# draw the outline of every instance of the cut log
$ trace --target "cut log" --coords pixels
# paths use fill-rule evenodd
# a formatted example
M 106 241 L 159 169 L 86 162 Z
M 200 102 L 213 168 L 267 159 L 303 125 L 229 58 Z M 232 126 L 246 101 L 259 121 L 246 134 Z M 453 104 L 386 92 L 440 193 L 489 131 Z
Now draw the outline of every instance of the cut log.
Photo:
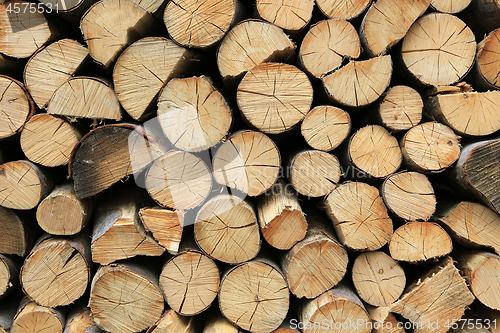
M 245 130 L 232 134 L 217 151 L 212 162 L 214 171 L 213 176 L 215 181 L 220 184 L 239 190 L 251 196 L 257 196 L 267 191 L 277 181 L 281 163 L 281 159 L 279 151 L 275 143 L 268 137 L 262 133 L 249 130 Z
M 476 84 L 481 88 L 489 90 L 492 89 L 500 89 L 500 69 L 498 62 L 500 59 L 499 52 L 500 54 L 500 29 L 496 29 L 487 35 L 477 46 L 477 50 L 473 72 Z
M 397 139 L 390 134 L 385 128 L 377 125 L 369 125 L 362 128 L 352 135 L 349 141 L 348 148 L 348 158 L 351 165 L 365 175 L 375 178 L 384 178 L 398 170 L 403 160 L 403 157 Z
M 278 0 L 256 0 L 256 9 L 259 16 L 263 19 L 281 28 L 290 34 L 296 33 L 303 29 L 310 21 L 312 17 L 315 2 L 311 0 L 288 0 L 284 1 Z
M 500 27 L 500 3 L 494 0 L 474 0 L 473 2 L 472 0 L 468 9 L 468 14 L 470 15 L 475 31 L 477 31 L 478 36 L 481 36 L 494 30 Z
M 0 74 L 0 89 L 2 98 L 0 100 L 0 110 L 2 110 L 0 117 L 0 139 L 10 137 L 20 132 L 25 124 L 34 113 L 34 104 L 31 98 L 22 83 L 9 77 Z
M 0 225 L 0 253 L 5 254 L 14 254 L 23 257 L 27 255 L 31 249 L 34 240 L 35 232 L 33 221 L 29 221 L 23 217 L 19 217 L 17 212 L 0 206 Z
M 90 309 L 85 306 L 82 306 L 81 301 L 72 306 L 71 310 L 68 314 L 66 318 L 65 328 L 63 333 L 104 333 L 104 331 L 100 329 L 92 318 Z
M 64 308 L 57 309 L 41 306 L 31 301 L 26 297 L 23 301 L 15 317 L 10 333 L 22 333 L 41 332 L 62 333 L 63 331 L 65 320 Z
M 81 19 L 80 26 L 83 36 L 89 48 L 90 54 L 94 60 L 105 68 L 109 68 L 124 48 L 140 38 L 150 34 L 157 24 L 152 15 L 144 8 L 132 1 L 128 0 L 101 0 L 90 7 Z
M 167 310 L 155 324 L 148 329 L 146 333 L 198 333 L 198 326 L 196 323 L 196 318 L 192 317 L 187 317 L 177 314 L 173 309 Z
M 447 257 L 441 261 L 431 270 L 409 286 L 401 298 L 390 306 L 390 311 L 401 314 L 405 318 L 413 322 L 414 333 L 423 333 L 446 332 L 450 329 L 444 326 L 448 322 L 450 327 L 454 320 L 458 321 L 464 313 L 465 308 L 474 301 L 474 297 L 468 289 L 464 280 L 460 275 L 451 258 Z
M 417 91 L 410 87 L 401 85 L 390 87 L 377 108 L 377 115 L 380 119 L 382 125 L 392 132 L 395 132 L 407 130 L 418 124 L 422 118 L 422 112 L 424 104 L 420 95 Z
M 331 19 L 321 21 L 311 26 L 308 32 L 305 36 L 301 44 L 298 57 L 300 65 L 304 68 L 307 73 L 319 79 L 335 70 L 341 66 L 344 59 L 357 59 L 360 55 L 361 49 L 359 37 L 353 25 L 345 20 Z
M 223 140 L 228 134 L 232 121 L 231 111 L 226 101 L 220 92 L 214 87 L 211 79 L 205 76 L 180 79 L 172 79 L 162 90 L 158 98 L 158 115 L 160 124 L 165 135 L 175 147 L 185 151 L 196 152 L 208 149 Z
M 393 213 L 406 221 L 428 221 L 433 214 L 436 208 L 436 199 L 432 185 L 426 176 L 417 172 L 413 172 L 403 171 L 388 177 L 382 185 L 381 194 L 387 206 Z
M 315 107 L 306 115 L 301 124 L 301 134 L 309 145 L 310 146 L 315 149 L 325 151 L 330 151 L 336 148 L 347 138 L 351 130 L 351 119 L 348 113 L 339 108 L 328 105 L 321 105 Z
M 262 259 L 258 259 L 238 265 L 227 272 L 221 282 L 219 294 L 219 304 L 222 314 L 232 323 L 245 330 L 252 332 L 269 332 L 279 327 L 285 318 L 289 308 L 289 290 L 284 276 L 272 262 Z
M 171 77 L 175 77 L 182 74 L 187 71 L 189 65 L 192 65 L 192 60 L 194 53 L 183 48 L 177 45 L 173 42 L 163 37 L 147 37 L 137 41 L 124 50 L 117 60 L 113 70 L 113 83 L 117 98 L 127 113 L 136 120 L 141 120 L 148 116 L 150 107 L 156 103 L 157 95 Z
M 203 330 L 203 333 L 222 333 L 220 332 L 229 333 L 244 333 L 246 332 L 230 323 L 220 312 L 217 306 L 217 309 L 213 308 L 215 310 L 209 310 L 209 315 L 207 316 Z
M 386 53 L 399 41 L 404 37 L 412 25 L 428 8 L 431 0 L 379 0 L 370 7 L 364 17 L 360 27 L 360 38 L 366 52 L 373 57 Z
M 296 244 L 288 251 L 281 256 L 281 265 L 291 292 L 298 298 L 314 298 L 338 284 L 342 279 L 346 272 L 348 261 L 348 256 L 346 250 L 340 245 L 332 232 L 324 220 L 318 213 L 308 212 L 307 219 L 309 224 L 305 238 Z
M 87 77 L 79 76 L 68 80 L 55 91 L 47 107 L 47 111 L 49 114 L 80 118 L 121 120 L 122 116 L 120 106 L 112 87 L 102 80 L 92 77 Z
M 34 101 L 40 109 L 44 108 L 50 100 L 53 94 L 58 88 L 75 74 L 86 62 L 89 57 L 89 53 L 88 49 L 75 40 L 69 39 L 61 39 L 40 50 L 30 58 L 24 70 L 24 81 Z M 53 1 L 60 6 L 68 2 Z M 49 0 L 45 0 L 41 2 L 49 3 Z
M 417 20 L 410 29 L 403 40 L 401 52 L 403 61 L 406 67 L 413 76 L 422 84 L 436 86 L 451 85 L 462 79 L 469 71 L 473 65 L 476 48 L 476 41 L 473 33 L 465 23 L 453 15 L 440 13 L 430 13 Z
M 7 208 L 22 210 L 28 210 L 36 207 L 40 201 L 46 197 L 52 190 L 53 186 L 51 179 L 46 170 L 26 160 L 6 162 L 0 166 L 0 205 Z
M 376 251 L 374 252 L 366 252 L 361 254 L 355 259 L 352 271 L 352 277 L 355 288 L 360 298 L 367 303 L 376 307 L 383 307 L 388 306 L 397 300 L 404 290 L 406 282 L 405 272 L 397 262 L 389 256 L 383 252 Z
M 351 61 L 345 66 L 323 77 L 322 81 L 327 94 L 331 101 L 352 107 L 359 107 L 367 105 L 377 100 L 388 87 L 392 76 L 392 61 L 390 55 L 383 56 L 362 61 Z
M 106 331 L 114 332 L 131 333 L 139 332 L 147 329 L 158 321 L 164 311 L 164 300 L 158 284 L 158 275 L 152 271 L 151 266 L 146 267 L 130 261 L 103 266 L 98 269 L 92 281 L 90 293 L 89 306 L 92 312 L 92 316 L 97 324 Z
M 288 167 L 289 173 L 289 179 L 294 188 L 301 194 L 308 197 L 319 197 L 324 196 L 331 192 L 337 185 L 340 179 L 341 173 L 340 163 L 335 155 L 316 150 L 305 150 L 294 155 Z
M 18 303 L 18 299 L 16 297 L 12 297 L 9 299 L 5 300 L 4 299 L 0 305 L 0 333 L 9 333 L 9 329 L 10 329 L 13 323 L 14 316 L 16 315 Z
M 146 232 L 150 232 L 155 240 L 171 254 L 177 254 L 183 233 L 184 219 L 184 211 L 180 210 L 171 210 L 158 207 L 154 207 L 152 208 L 141 208 L 139 211 L 139 215 Z
M 367 306 L 367 310 L 369 314 L 371 321 L 372 327 L 372 333 L 405 333 L 403 323 L 400 323 L 389 310 L 387 307 L 379 307 L 375 308 L 373 307 Z M 400 324 L 398 328 L 398 323 Z
M 456 14 L 462 11 L 468 7 L 472 0 L 431 0 L 430 2 L 430 6 L 435 10 L 444 13 L 452 14 Z
M 377 188 L 361 182 L 345 182 L 332 191 L 326 198 L 325 204 L 327 214 L 332 221 L 340 241 L 345 246 L 354 250 L 376 250 L 382 247 L 390 240 L 393 230 L 392 221 L 388 215 L 387 210 L 380 196 Z
M 295 49 L 295 45 L 282 30 L 278 27 L 269 23 L 258 20 L 248 20 L 241 22 L 229 31 L 222 41 L 218 49 L 217 56 L 217 66 L 226 86 L 231 87 L 241 79 L 245 73 L 261 63 L 267 61 L 284 61 L 294 56 Z
M 0 254 L 0 299 L 4 298 L 7 295 L 19 285 L 18 277 L 21 264 L 17 258 L 11 257 L 6 255 Z M 2 326 L 0 319 L 0 327 Z
M 460 155 L 460 146 L 459 141 L 460 137 L 455 134 L 452 129 L 438 122 L 427 122 L 422 124 L 415 126 L 406 132 L 400 143 L 405 163 L 408 168 L 422 172 L 433 173 L 443 171 L 457 161 Z
M 395 230 L 389 244 L 389 250 L 392 258 L 399 261 L 414 262 L 431 260 L 445 256 L 451 252 L 453 248 L 452 242 L 450 237 L 442 227 L 435 223 L 427 222 L 409 222 Z
M 31 161 L 47 167 L 54 167 L 68 164 L 72 150 L 77 144 L 81 138 L 81 134 L 77 127 L 65 120 L 45 113 L 41 113 L 34 116 L 26 123 L 21 133 L 20 140 L 21 147 L 26 157 Z
M 321 12 L 326 16 L 330 18 L 339 19 L 350 20 L 355 18 L 362 14 L 371 4 L 372 0 L 359 0 L 346 2 L 343 0 L 317 0 L 316 3 Z
M 282 250 L 288 250 L 296 243 L 304 238 L 307 230 L 307 221 L 299 203 L 298 194 L 291 186 L 281 179 L 267 192 L 258 198 L 257 205 L 257 215 L 262 234 L 268 243 L 275 248 Z
M 254 209 L 251 204 L 247 201 L 235 196 L 222 194 L 211 199 L 202 206 L 197 214 L 194 227 L 194 235 L 196 242 L 202 251 L 211 257 L 220 261 L 231 264 L 236 264 L 253 259 L 259 252 L 261 246 L 259 227 Z

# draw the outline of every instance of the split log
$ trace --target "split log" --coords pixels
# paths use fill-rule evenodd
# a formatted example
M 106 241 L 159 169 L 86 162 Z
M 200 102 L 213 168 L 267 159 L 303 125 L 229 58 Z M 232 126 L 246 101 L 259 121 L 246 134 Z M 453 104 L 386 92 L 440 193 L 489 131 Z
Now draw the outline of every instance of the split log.
M 389 256 L 383 252 L 376 251 L 374 252 L 366 252 L 361 254 L 355 259 L 352 271 L 352 277 L 355 288 L 360 298 L 367 303 L 376 307 L 383 307 L 388 306 L 397 300 L 404 290 L 406 282 L 405 272 L 397 262 Z
M 295 49 L 295 45 L 282 30 L 278 27 L 269 23 L 258 20 L 247 20 L 240 23 L 230 30 L 224 38 L 219 46 L 217 54 L 217 66 L 226 86 L 230 87 L 239 81 L 245 73 L 261 63 L 265 61 L 285 61 L 294 56 Z
M 307 214 L 308 228 L 305 238 L 293 246 L 292 249 L 284 253 L 281 257 L 281 266 L 291 292 L 298 298 L 305 297 L 309 299 L 314 298 L 338 284 L 342 279 L 346 273 L 348 261 L 348 256 L 346 251 L 340 244 L 322 217 L 317 213 L 312 212 Z
M 261 131 L 270 134 L 278 134 L 289 130 L 301 121 L 310 110 L 313 98 L 313 88 L 306 74 L 294 66 L 280 63 L 262 63 L 247 72 L 238 86 L 236 99 L 238 106 L 247 121 Z
M 347 149 L 349 162 L 353 167 L 369 177 L 378 178 L 384 178 L 398 170 L 403 160 L 403 157 L 397 139 L 390 134 L 386 129 L 381 126 L 375 125 L 369 125 L 360 129 L 351 136 Z
M 45 198 L 52 190 L 53 186 L 51 179 L 46 170 L 26 160 L 6 162 L 0 166 L 0 205 L 7 208 L 22 210 L 27 210 L 35 208 L 41 200 Z
M 26 157 L 31 161 L 47 167 L 54 167 L 68 164 L 72 150 L 77 144 L 82 136 L 78 128 L 69 122 L 61 118 L 53 116 L 49 114 L 41 113 L 34 116 L 26 123 L 21 133 L 20 140 L 21 147 Z
M 75 40 L 69 39 L 61 39 L 40 50 L 30 58 L 24 70 L 24 81 L 33 99 L 39 108 L 42 109 L 47 105 L 55 91 L 64 83 L 69 79 L 86 63 L 89 58 L 89 53 L 88 49 Z M 60 2 L 55 2 L 60 6 L 64 5 L 68 2 Z M 49 3 L 47 0 L 41 1 Z
M 299 63 L 305 71 L 314 77 L 319 79 L 335 70 L 341 66 L 344 59 L 355 59 L 360 56 L 361 48 L 359 37 L 353 25 L 345 20 L 332 19 L 320 21 L 310 27 L 301 44 L 298 56 Z
M 468 13 L 472 21 L 474 27 L 479 37 L 494 30 L 500 27 L 500 5 L 497 1 L 487 0 L 475 0 L 470 3 L 468 9 Z
M 253 259 L 259 253 L 261 244 L 259 228 L 255 211 L 251 204 L 247 201 L 235 196 L 222 194 L 215 197 L 206 202 L 200 209 L 197 214 L 194 226 L 194 235 L 196 242 L 200 249 L 210 257 L 229 264 L 236 264 Z
M 468 289 L 464 280 L 460 275 L 451 258 L 447 257 L 441 261 L 432 269 L 407 288 L 403 296 L 389 307 L 391 312 L 399 313 L 405 318 L 413 322 L 413 326 L 415 333 L 422 333 L 447 332 L 449 328 L 445 327 L 446 321 L 451 327 L 453 320 L 458 321 L 464 313 L 465 308 L 474 301 L 474 297 Z
M 345 246 L 354 250 L 376 250 L 382 247 L 390 240 L 393 230 L 392 221 L 388 215 L 387 210 L 380 196 L 377 188 L 361 182 L 345 182 L 332 191 L 326 198 L 325 204 L 327 214 L 332 221 L 340 241 Z
M 453 247 L 451 239 L 444 229 L 435 223 L 425 222 L 409 222 L 395 230 L 389 243 L 389 250 L 392 258 L 399 261 L 414 262 L 430 260 L 448 255 L 452 251 Z
M 427 122 L 413 127 L 405 134 L 400 143 L 405 163 L 408 168 L 422 172 L 435 173 L 443 171 L 457 161 L 460 155 L 460 150 L 459 137 L 447 126 L 437 122 Z
M 65 328 L 63 333 L 104 333 L 104 331 L 99 328 L 92 317 L 90 309 L 85 306 L 82 306 L 81 302 L 74 305 L 71 309 L 66 318 Z
M 390 176 L 385 180 L 382 186 L 381 194 L 388 208 L 396 215 L 406 221 L 428 221 L 435 211 L 436 207 L 436 199 L 432 185 L 426 176 L 417 172 L 413 172 L 403 171 Z
M 279 151 L 275 143 L 268 137 L 262 133 L 249 130 L 244 130 L 235 133 L 229 137 L 217 151 L 212 162 L 214 172 L 213 173 L 214 180 L 218 183 L 241 191 L 251 196 L 257 196 L 267 191 L 277 181 L 281 163 L 281 159 Z
M 22 333 L 41 332 L 62 333 L 64 328 L 65 318 L 64 308 L 55 309 L 47 307 L 41 306 L 31 301 L 26 297 L 21 303 L 20 307 L 15 317 L 11 328 L 10 333 Z
M 71 78 L 61 85 L 54 93 L 47 106 L 47 113 L 51 114 L 71 117 L 97 119 L 106 119 L 121 120 L 122 116 L 120 106 L 112 87 L 102 80 L 92 77 L 78 76 L 80 77 Z
M 2 98 L 0 100 L 0 108 L 2 111 L 0 117 L 0 139 L 8 138 L 20 132 L 26 123 L 34 113 L 34 104 L 31 98 L 22 83 L 9 77 L 0 74 L 0 89 Z
M 173 309 L 167 310 L 155 324 L 148 329 L 146 333 L 198 333 L 198 326 L 196 323 L 196 317 L 187 317 L 177 314 Z
M 294 188 L 301 194 L 308 197 L 319 197 L 324 196 L 331 192 L 337 185 L 340 179 L 341 173 L 340 163 L 336 156 L 322 151 L 314 150 L 305 150 L 294 155 L 288 167 L 289 173 L 289 179 Z
M 180 210 L 171 210 L 158 207 L 154 207 L 152 208 L 141 208 L 139 211 L 139 215 L 146 232 L 150 232 L 155 240 L 171 254 L 177 254 L 183 233 L 184 219 L 184 211 Z
M 367 306 L 367 310 L 369 314 L 371 321 L 372 327 L 372 333 L 404 333 L 406 332 L 402 326 L 401 328 L 401 323 L 398 328 L 398 321 L 395 317 L 389 310 L 387 307 L 380 307 L 376 308 Z
M 0 333 L 9 333 L 9 329 L 12 327 L 14 316 L 16 315 L 18 303 L 15 301 L 19 301 L 15 298 L 9 298 L 11 299 L 1 301 L 3 302 L 0 305 Z
M 471 0 L 431 0 L 430 2 L 430 6 L 435 10 L 444 13 L 452 14 L 456 14 L 462 11 L 468 7 L 471 2 Z
M 274 263 L 265 259 L 258 259 L 237 265 L 225 274 L 221 282 L 219 294 L 219 304 L 221 312 L 230 322 L 245 330 L 252 332 L 269 332 L 279 327 L 285 318 L 289 308 L 289 290 L 284 276 Z
M 500 54 L 500 29 L 496 29 L 488 34 L 477 46 L 477 50 L 473 72 L 475 82 L 480 88 L 489 90 L 492 89 L 500 89 L 500 68 L 497 64 L 500 59 L 499 52 Z
M 0 206 L 0 225 L 0 253 L 5 254 L 12 254 L 24 257 L 29 253 L 33 244 L 35 233 L 35 229 L 33 225 L 33 221 L 30 221 L 22 216 L 20 217 L 18 212 L 5 208 Z
M 7 295 L 15 289 L 19 284 L 18 277 L 21 264 L 16 258 L 1 254 L 0 255 L 0 299 L 4 298 Z M 0 325 L 1 328 L 1 322 Z
M 230 323 L 220 312 L 219 310 L 214 308 L 214 310 L 210 310 L 209 314 L 206 319 L 203 330 L 203 333 L 222 333 L 220 332 L 229 333 L 244 333 L 246 332 Z
M 158 98 L 158 116 L 163 132 L 173 145 L 179 149 L 191 152 L 197 152 L 208 149 L 223 140 L 228 134 L 232 121 L 231 111 L 226 101 L 222 95 L 214 86 L 211 79 L 205 76 L 180 79 L 172 79 L 162 90 Z
M 292 188 L 291 184 L 287 184 L 282 178 L 267 192 L 258 198 L 256 206 L 257 210 L 257 215 L 261 231 L 268 244 L 280 250 L 288 250 L 296 243 L 305 237 L 307 229 L 307 222 L 304 214 L 302 211 L 298 198 L 298 193 Z
M 350 20 L 355 18 L 362 14 L 371 4 L 372 0 L 361 0 L 346 2 L 343 0 L 317 0 L 316 3 L 321 12 L 326 16 L 330 18 L 339 19 Z
M 329 99 L 333 102 L 339 103 L 346 106 L 355 107 L 365 106 L 377 100 L 388 87 L 392 76 L 392 63 L 391 56 L 387 55 L 362 61 L 351 61 L 345 66 L 322 78 L 323 84 Z
M 98 269 L 92 281 L 89 304 L 94 320 L 103 330 L 112 332 L 133 333 L 147 329 L 158 321 L 164 311 L 164 300 L 158 284 L 158 276 L 152 269 L 151 264 L 146 267 L 134 262 L 129 261 L 116 264 L 102 266 Z
M 451 85 L 462 79 L 470 70 L 473 64 L 476 50 L 476 41 L 473 33 L 465 23 L 453 15 L 440 13 L 430 13 L 420 18 L 411 27 L 403 40 L 401 52 L 404 64 L 408 70 L 421 84 L 434 86 Z
M 265 0 L 256 0 L 256 10 L 259 17 L 281 28 L 289 34 L 293 34 L 298 32 L 304 28 L 310 21 L 312 17 L 315 2 L 311 0 L 286 0 L 288 1 L 273 0 L 269 1 Z
M 183 48 L 177 45 L 173 42 L 163 37 L 147 37 L 137 41 L 125 49 L 118 58 L 113 70 L 113 83 L 117 98 L 122 106 L 129 115 L 136 120 L 141 120 L 145 118 L 149 115 L 151 106 L 156 104 L 156 99 L 158 94 L 165 84 L 170 78 L 178 76 L 186 72 L 191 64 L 194 53 Z
M 407 130 L 417 125 L 422 120 L 422 112 L 424 104 L 420 95 L 417 91 L 410 87 L 401 85 L 390 87 L 378 106 L 377 111 L 377 116 L 380 120 L 381 124 L 390 131 L 395 132 Z
M 331 151 L 340 145 L 348 136 L 351 130 L 351 119 L 348 113 L 341 109 L 330 105 L 321 105 L 315 107 L 306 115 L 301 124 L 301 134 L 309 145 L 310 146 L 315 149 L 325 151 Z

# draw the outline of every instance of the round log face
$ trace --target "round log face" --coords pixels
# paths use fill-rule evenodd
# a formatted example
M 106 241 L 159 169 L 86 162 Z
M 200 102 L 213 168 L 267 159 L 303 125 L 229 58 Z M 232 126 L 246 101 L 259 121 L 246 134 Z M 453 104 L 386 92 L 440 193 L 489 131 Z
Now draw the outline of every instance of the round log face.
M 30 302 L 23 310 L 16 315 L 10 333 L 20 333 L 43 332 L 63 333 L 64 324 L 61 318 L 55 313 L 53 309 L 43 307 Z
M 437 11 L 450 14 L 455 14 L 460 12 L 464 10 L 470 4 L 472 0 L 431 0 L 430 5 L 433 8 Z
M 366 10 L 370 4 L 371 4 L 372 0 L 359 0 L 346 2 L 345 0 L 317 0 L 316 3 L 319 8 L 323 14 L 330 18 L 339 19 L 349 20 L 358 16 Z
M 487 257 L 484 261 L 478 268 L 474 270 L 470 283 L 471 290 L 479 301 L 490 308 L 496 310 L 500 310 L 500 278 L 497 273 L 500 271 L 500 257 L 491 255 Z
M 288 0 L 284 1 L 278 0 L 274 0 L 270 1 L 266 0 L 256 0 L 256 8 L 260 16 L 265 20 L 272 23 L 285 30 L 297 31 L 305 27 L 311 19 L 315 2 L 312 0 Z
M 490 84 L 495 88 L 500 89 L 500 66 L 498 66 L 498 62 L 500 59 L 500 29 L 496 29 L 487 36 L 485 38 L 478 46 L 478 51 L 476 57 L 476 66 L 478 67 L 480 75 Z
M 407 86 L 395 86 L 389 88 L 379 107 L 378 111 L 383 125 L 393 131 L 398 131 L 407 130 L 418 124 L 422 118 L 422 110 L 424 105 L 420 94 L 412 88 Z
M 0 166 L 0 188 L 9 190 L 0 191 L 0 205 L 7 208 L 25 210 L 34 209 L 43 197 L 43 185 L 46 181 L 38 172 L 37 167 L 32 163 L 25 161 L 12 161 L 4 164 Z
M 10 270 L 6 262 L 0 257 L 0 297 L 4 295 L 4 294 L 10 286 L 11 280 L 11 275 Z
M 0 110 L 2 111 L 0 114 L 0 138 L 5 138 L 15 134 L 19 131 L 28 119 L 32 111 L 33 106 L 27 94 L 21 85 L 17 81 L 5 76 L 0 76 L 0 92 L 3 97 L 0 101 Z
M 322 105 L 314 108 L 307 114 L 301 124 L 301 131 L 302 135 L 308 144 L 313 148 L 318 150 L 327 151 L 333 150 L 341 144 L 348 136 L 351 128 L 351 119 L 348 113 L 339 108 L 327 105 Z

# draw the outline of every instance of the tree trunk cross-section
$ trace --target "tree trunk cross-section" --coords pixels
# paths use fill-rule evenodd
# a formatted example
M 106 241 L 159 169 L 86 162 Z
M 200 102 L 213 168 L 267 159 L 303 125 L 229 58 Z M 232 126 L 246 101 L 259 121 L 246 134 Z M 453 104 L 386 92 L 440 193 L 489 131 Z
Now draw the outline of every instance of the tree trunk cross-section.
M 451 14 L 455 14 L 460 12 L 467 8 L 468 7 L 472 0 L 431 0 L 430 2 L 430 6 L 436 10 L 440 12 Z
M 422 120 L 422 112 L 424 104 L 420 95 L 417 91 L 410 87 L 406 86 L 394 86 L 389 88 L 378 107 L 377 112 L 384 127 L 394 132 L 407 130 L 417 125 Z
M 256 9 L 260 17 L 269 22 L 270 22 L 288 32 L 292 34 L 304 28 L 310 21 L 312 17 L 315 2 L 312 0 L 256 0 Z
M 357 17 L 363 13 L 371 4 L 372 0 L 356 0 L 352 1 L 338 0 L 317 0 L 316 3 L 321 12 L 326 16 L 333 19 L 340 19 L 349 20 Z
M 496 29 L 487 35 L 477 46 L 477 50 L 474 69 L 474 72 L 476 79 L 481 87 L 487 89 L 500 89 L 500 66 L 499 62 L 500 58 L 500 29 Z
M 154 208 L 141 208 L 139 212 L 139 216 L 146 231 L 151 233 L 154 239 L 171 254 L 177 254 L 183 233 L 184 219 L 184 211 L 180 210 L 171 210 L 158 207 Z
M 9 333 L 21 333 L 44 332 L 62 333 L 63 331 L 65 319 L 63 312 L 59 310 L 41 306 L 31 301 L 26 297 L 21 304 L 20 308 L 14 319 L 13 324 Z
M 0 108 L 1 112 L 0 117 L 0 139 L 6 138 L 14 135 L 21 131 L 27 120 L 33 115 L 34 109 L 34 104 L 22 83 L 9 77 L 0 74 L 0 90 L 1 94 L 0 103 Z

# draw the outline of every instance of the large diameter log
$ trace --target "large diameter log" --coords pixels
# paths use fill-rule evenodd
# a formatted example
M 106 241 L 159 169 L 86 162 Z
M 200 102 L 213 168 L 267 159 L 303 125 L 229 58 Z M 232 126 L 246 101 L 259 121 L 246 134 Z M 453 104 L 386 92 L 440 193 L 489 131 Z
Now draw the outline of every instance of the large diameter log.
M 6 138 L 14 135 L 20 132 L 25 124 L 34 113 L 34 104 L 31 98 L 22 83 L 9 77 L 0 74 L 0 90 L 3 97 L 0 100 L 0 108 L 2 111 L 0 115 L 0 139 Z
M 184 211 L 180 210 L 171 210 L 158 207 L 154 207 L 152 208 L 141 208 L 139 211 L 139 216 L 146 232 L 150 232 L 155 240 L 171 254 L 177 254 L 183 233 L 184 219 Z
M 63 331 L 65 321 L 64 308 L 55 309 L 39 305 L 31 301 L 26 297 L 22 302 L 13 322 L 10 333 L 22 333 L 41 332 L 62 333 Z
M 197 333 L 198 331 L 197 318 L 193 317 L 188 317 L 177 314 L 174 310 L 170 309 L 165 312 L 157 322 L 146 331 L 146 333 Z
M 16 258 L 6 255 L 0 254 L 0 299 L 5 297 L 7 295 L 19 285 L 18 278 L 20 267 L 20 262 Z
M 472 1 L 473 0 L 431 0 L 430 2 L 430 6 L 437 11 L 450 14 L 455 14 L 460 12 L 467 8 Z
M 357 17 L 363 13 L 371 4 L 372 0 L 359 0 L 346 2 L 343 0 L 317 0 L 316 3 L 321 12 L 326 16 L 330 18 L 337 19 L 351 20 Z
M 497 63 L 500 59 L 499 52 L 500 54 L 500 29 L 496 29 L 485 36 L 483 40 L 478 43 L 474 67 L 473 72 L 475 80 L 475 84 L 484 89 L 490 90 L 491 89 L 500 89 L 500 68 Z
M 104 331 L 99 328 L 92 317 L 90 309 L 85 306 L 82 306 L 82 302 L 78 302 L 74 305 L 73 305 L 66 318 L 65 327 L 63 333 L 104 333 Z
M 306 115 L 301 124 L 301 134 L 309 145 L 310 146 L 315 149 L 325 151 L 331 151 L 340 145 L 347 137 L 351 130 L 351 119 L 348 113 L 341 109 L 330 105 L 321 105 L 315 107 Z
M 378 106 L 377 111 L 377 115 L 380 119 L 382 125 L 392 132 L 407 130 L 418 124 L 422 118 L 422 112 L 424 104 L 420 95 L 417 91 L 410 87 L 401 85 L 390 87 Z
M 3 223 L 0 223 L 0 253 L 5 254 L 14 254 L 23 257 L 27 255 L 31 249 L 34 240 L 35 232 L 34 234 L 35 229 L 32 223 L 33 221 L 28 222 L 25 218 L 19 216 L 15 211 L 0 206 L 0 219 Z
M 315 2 L 311 0 L 287 0 L 282 2 L 281 0 L 273 0 L 269 1 L 265 0 L 256 0 L 256 9 L 259 16 L 263 19 L 275 25 L 292 34 L 298 32 L 306 26 L 310 21 L 312 17 Z

